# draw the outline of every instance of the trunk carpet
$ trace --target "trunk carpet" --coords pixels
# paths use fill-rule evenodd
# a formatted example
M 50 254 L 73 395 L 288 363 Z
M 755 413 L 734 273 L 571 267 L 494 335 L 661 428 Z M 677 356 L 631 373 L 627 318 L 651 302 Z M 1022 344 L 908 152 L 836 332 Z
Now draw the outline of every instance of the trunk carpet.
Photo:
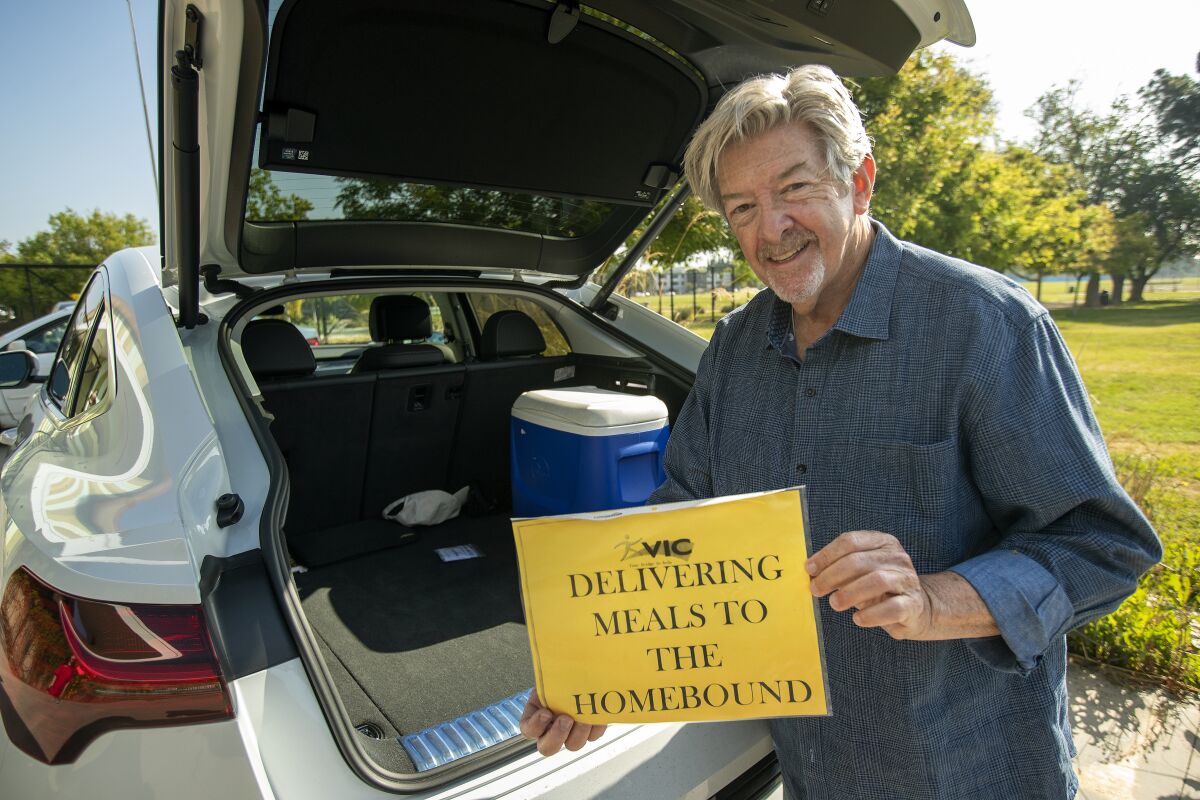
M 353 686 L 338 687 L 343 695 L 364 693 L 399 733 L 408 734 L 490 704 L 533 685 L 532 663 L 521 603 L 514 542 L 508 517 L 461 518 L 423 530 L 415 542 L 294 575 L 307 620 L 355 682 Z M 483 557 L 445 562 L 438 557 L 436 548 L 473 544 Z

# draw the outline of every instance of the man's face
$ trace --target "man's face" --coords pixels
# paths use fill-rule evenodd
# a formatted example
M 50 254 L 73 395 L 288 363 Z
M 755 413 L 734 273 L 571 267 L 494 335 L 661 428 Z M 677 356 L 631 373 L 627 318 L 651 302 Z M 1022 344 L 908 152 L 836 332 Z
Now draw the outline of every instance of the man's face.
M 868 208 L 875 165 L 869 156 L 853 175 L 849 186 L 827 177 L 823 152 L 817 145 L 815 135 L 806 124 L 787 125 L 728 146 L 721 155 L 717 173 L 723 211 L 754 273 L 783 300 L 804 315 L 813 309 L 830 287 L 845 288 L 857 279 L 858 251 L 864 227 L 855 225 Z

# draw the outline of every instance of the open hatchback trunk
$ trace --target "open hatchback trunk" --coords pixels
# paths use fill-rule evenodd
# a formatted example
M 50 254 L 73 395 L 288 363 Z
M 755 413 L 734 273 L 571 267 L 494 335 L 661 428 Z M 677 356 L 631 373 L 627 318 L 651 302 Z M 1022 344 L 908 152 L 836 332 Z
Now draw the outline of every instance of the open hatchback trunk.
M 163 281 L 183 328 L 219 321 L 221 355 L 271 472 L 271 490 L 263 513 L 261 547 L 285 616 L 335 740 L 347 762 L 366 782 L 390 791 L 424 791 L 530 748 L 515 735 L 515 717 L 533 680 L 510 526 L 509 417 L 514 399 L 530 389 L 581 385 L 659 397 L 673 418 L 686 397 L 704 343 L 637 307 L 601 316 L 588 276 L 621 249 L 640 223 L 681 187 L 681 158 L 690 136 L 723 92 L 748 77 L 805 63 L 823 63 L 848 76 L 894 72 L 917 47 L 945 38 L 969 45 L 975 36 L 962 0 L 816 0 L 792 3 L 710 0 L 599 0 L 591 5 L 537 0 L 272 0 L 162 0 L 160 39 Z M 385 504 L 412 491 L 466 487 L 472 492 L 462 516 L 429 529 L 407 529 L 380 516 Z M 397 334 L 374 301 L 394 295 L 418 297 L 441 327 Z M 516 310 L 541 331 L 540 347 L 490 331 L 486 319 L 500 310 Z M 385 343 L 441 352 L 368 369 L 359 359 Z M 448 561 L 437 551 L 468 545 L 480 556 Z M 302 332 L 334 306 L 344 322 Z

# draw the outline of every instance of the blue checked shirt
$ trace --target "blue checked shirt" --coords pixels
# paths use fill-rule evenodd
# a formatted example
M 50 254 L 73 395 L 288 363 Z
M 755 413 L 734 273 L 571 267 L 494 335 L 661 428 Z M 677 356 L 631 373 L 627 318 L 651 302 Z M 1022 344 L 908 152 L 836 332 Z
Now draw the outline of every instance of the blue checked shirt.
M 1000 637 L 946 641 L 896 641 L 880 629 L 864 629 L 820 601 L 832 717 L 775 719 L 772 729 L 790 796 L 803 799 L 1064 800 L 1077 792 L 1065 681 L 1065 632 L 1114 610 L 1162 553 L 1156 534 L 1118 482 L 1073 361 L 1048 313 L 1015 283 L 996 273 L 897 240 L 876 222 L 876 238 L 851 300 L 832 330 L 796 359 L 789 307 L 767 290 L 719 323 L 666 447 L 666 479 L 651 503 L 806 485 L 813 552 L 849 529 L 881 530 L 897 536 L 920 574 L 954 570 L 975 586 L 997 622 Z

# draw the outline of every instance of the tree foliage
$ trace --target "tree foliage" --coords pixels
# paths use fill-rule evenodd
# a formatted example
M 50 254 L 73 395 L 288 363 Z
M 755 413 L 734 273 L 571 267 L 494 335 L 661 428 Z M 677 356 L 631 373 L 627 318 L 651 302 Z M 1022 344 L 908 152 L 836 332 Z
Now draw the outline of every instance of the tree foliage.
M 1154 74 L 1150 82 L 1138 92 L 1141 97 L 1154 112 L 1158 132 L 1173 143 L 1172 156 L 1190 168 L 1200 167 L 1200 82 L 1186 75 L 1173 75 L 1160 68 Z M 1196 69 L 1200 74 L 1200 54 L 1197 55 Z
M 1127 276 L 1132 282 L 1131 300 L 1140 300 L 1145 284 L 1168 262 L 1200 251 L 1200 185 L 1195 134 L 1200 122 L 1200 84 L 1186 76 L 1173 76 L 1160 69 L 1140 92 L 1141 105 L 1120 97 L 1106 114 L 1079 107 L 1077 100 L 1078 83 L 1057 87 L 1042 96 L 1029 114 L 1039 127 L 1032 148 L 1050 162 L 1073 167 L 1077 183 L 1093 203 L 1105 205 L 1116 219 L 1115 245 L 1093 271 L 1105 267 L 1119 284 Z
M 1026 276 L 1059 273 L 1078 268 L 1081 262 L 1107 254 L 1112 244 L 1111 215 L 1091 203 L 1069 163 L 1054 164 L 1026 148 L 995 145 L 995 110 L 990 89 L 983 78 L 961 68 L 950 54 L 921 51 L 894 76 L 864 80 L 852 90 L 866 119 L 878 168 L 872 214 L 899 236 L 970 261 Z
M 96 210 L 86 217 L 68 208 L 49 217 L 49 229 L 18 242 L 14 251 L 9 245 L 0 251 L 0 257 L 9 262 L 75 264 L 95 266 L 116 251 L 126 248 L 155 244 L 156 240 L 148 222 L 131 214 L 121 216 Z
M 285 195 L 274 182 L 268 171 L 253 167 L 249 178 L 246 212 L 246 219 L 265 221 L 300 220 L 305 219 L 314 206 L 312 202 L 295 194 Z
M 384 219 L 408 221 L 459 223 L 569 237 L 582 235 L 596 228 L 613 209 L 604 203 L 463 187 L 452 187 L 412 183 L 383 179 L 339 178 L 340 189 L 335 203 L 348 219 Z
M 958 66 L 951 55 L 923 50 L 914 55 L 895 76 L 864 79 L 850 90 L 864 115 L 878 169 L 871 212 L 896 235 L 952 255 L 976 261 L 981 219 L 987 199 L 977 194 L 985 140 L 993 134 L 995 113 L 991 90 L 982 78 Z
M 48 228 L 18 242 L 14 247 L 6 241 L 0 243 L 0 262 L 30 264 L 81 264 L 81 270 L 0 269 L 0 304 L 20 310 L 21 320 L 28 320 L 47 312 L 56 302 L 75 298 L 90 270 L 113 253 L 125 248 L 155 244 L 155 237 L 148 222 L 131 214 L 122 216 L 95 210 L 85 217 L 69 208 L 49 216 Z

